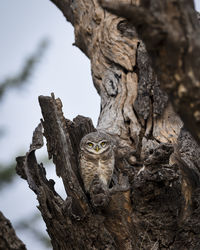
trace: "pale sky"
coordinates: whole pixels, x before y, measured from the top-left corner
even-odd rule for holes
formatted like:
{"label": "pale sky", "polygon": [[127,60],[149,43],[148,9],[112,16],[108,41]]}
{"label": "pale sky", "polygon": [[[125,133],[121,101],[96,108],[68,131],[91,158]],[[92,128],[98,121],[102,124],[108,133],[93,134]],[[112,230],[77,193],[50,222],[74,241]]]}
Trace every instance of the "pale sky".
{"label": "pale sky", "polygon": [[[63,101],[65,117],[72,119],[79,114],[92,118],[95,125],[99,114],[100,106],[100,100],[92,83],[90,71],[90,62],[80,50],[72,45],[74,41],[73,28],[66,20],[60,11],[48,0],[0,0],[0,28],[1,32],[0,47],[0,82],[7,76],[17,73],[23,64],[26,57],[32,53],[43,38],[48,38],[51,42],[50,46],[41,62],[37,66],[29,85],[22,91],[12,90],[6,95],[1,103],[0,116],[0,127],[6,128],[6,133],[4,137],[0,139],[0,161],[5,163],[12,162],[15,157],[26,152],[31,141],[33,131],[41,119],[41,114],[38,102],[38,95],[48,95],[52,92]],[[25,181],[18,177],[15,182],[0,193],[1,196],[0,209],[14,224],[22,217],[29,217],[36,209],[37,202],[34,194],[29,189]],[[28,250],[46,249],[37,243],[28,232],[18,232],[18,234],[27,245]],[[55,178],[54,169],[49,170],[49,176]],[[196,8],[200,11],[200,0],[196,0]],[[57,185],[59,192],[62,185]]]}
{"label": "pale sky", "polygon": [[34,51],[41,40],[46,37],[50,39],[51,44],[43,59],[36,69],[35,73],[32,78],[29,85],[22,91],[13,90],[8,93],[1,104],[0,117],[0,126],[6,128],[7,134],[0,142],[1,153],[0,157],[0,161],[9,161],[10,157],[14,157],[25,150],[30,141],[34,127],[36,127],[41,118],[41,114],[38,102],[38,95],[50,95],[51,91],[55,93],[56,97],[60,97],[63,103],[65,116],[70,119],[79,114],[92,117],[95,124],[97,120],[99,112],[99,98],[92,83],[90,71],[90,63],[88,59],[78,48],[71,45],[74,41],[73,28],[66,20],[60,11],[48,0],[19,0],[15,1],[7,0],[0,3],[0,16],[1,20],[0,25],[1,34],[0,45],[0,58],[1,62],[0,73],[0,81],[7,75],[13,74],[19,70],[23,64],[25,58]]}

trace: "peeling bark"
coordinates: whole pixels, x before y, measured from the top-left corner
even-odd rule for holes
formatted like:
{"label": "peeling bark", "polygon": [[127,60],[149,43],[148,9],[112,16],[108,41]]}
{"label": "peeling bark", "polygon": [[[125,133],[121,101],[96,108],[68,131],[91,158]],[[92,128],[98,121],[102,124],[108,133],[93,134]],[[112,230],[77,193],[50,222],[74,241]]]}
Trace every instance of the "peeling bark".
{"label": "peeling bark", "polygon": [[[40,210],[47,227],[54,249],[200,249],[199,191],[200,163],[200,149],[190,134],[183,127],[183,122],[175,112],[165,92],[160,89],[161,76],[157,76],[156,66],[151,64],[144,43],[139,39],[133,24],[125,19],[109,13],[101,8],[97,0],[51,0],[58,6],[69,21],[75,26],[75,45],[81,49],[91,60],[91,68],[94,85],[101,98],[101,111],[96,129],[89,118],[78,116],[72,122],[64,118],[62,111],[62,102],[53,95],[49,97],[40,96],[39,100],[43,117],[42,123],[36,128],[30,149],[25,156],[17,158],[17,172],[22,178],[26,179],[31,189],[36,193]],[[94,181],[90,195],[85,192],[79,169],[79,144],[83,136],[97,129],[108,133],[116,141],[115,168],[111,183],[108,189],[103,188],[98,177]],[[67,197],[65,201],[55,192],[53,180],[47,180],[45,170],[42,164],[38,164],[34,152],[43,145],[42,135],[46,136],[49,158],[53,159],[57,175],[62,178]],[[102,203],[97,200],[97,195],[103,196]],[[139,5],[139,0],[130,3]],[[164,56],[163,65],[165,60],[167,68],[168,62]],[[173,54],[173,49],[168,52]]]}

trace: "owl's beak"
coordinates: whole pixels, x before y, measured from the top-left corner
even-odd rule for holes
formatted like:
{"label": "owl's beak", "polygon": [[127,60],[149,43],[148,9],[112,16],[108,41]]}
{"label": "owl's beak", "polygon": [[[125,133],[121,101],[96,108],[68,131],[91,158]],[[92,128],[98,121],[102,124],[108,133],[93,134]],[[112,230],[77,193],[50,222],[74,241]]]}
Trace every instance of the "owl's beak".
{"label": "owl's beak", "polygon": [[99,146],[97,145],[96,144],[95,149],[98,153],[99,149]]}

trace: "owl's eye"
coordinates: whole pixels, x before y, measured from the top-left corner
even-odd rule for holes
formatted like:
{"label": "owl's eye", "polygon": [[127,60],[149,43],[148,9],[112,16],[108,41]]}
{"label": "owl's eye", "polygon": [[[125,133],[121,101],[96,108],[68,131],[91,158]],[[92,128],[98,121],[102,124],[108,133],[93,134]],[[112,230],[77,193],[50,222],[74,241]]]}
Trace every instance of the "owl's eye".
{"label": "owl's eye", "polygon": [[101,143],[102,148],[103,147],[106,146],[106,142],[104,141],[102,142]]}
{"label": "owl's eye", "polygon": [[90,147],[93,147],[93,143],[90,142],[86,144]]}

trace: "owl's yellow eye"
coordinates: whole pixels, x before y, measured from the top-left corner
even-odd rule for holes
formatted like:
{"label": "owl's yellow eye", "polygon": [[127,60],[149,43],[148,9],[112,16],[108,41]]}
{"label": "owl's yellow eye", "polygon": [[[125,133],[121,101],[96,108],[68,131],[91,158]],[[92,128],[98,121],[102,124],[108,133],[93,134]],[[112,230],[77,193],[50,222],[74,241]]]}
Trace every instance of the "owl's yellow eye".
{"label": "owl's yellow eye", "polygon": [[101,142],[101,146],[104,147],[106,144],[106,142]]}
{"label": "owl's yellow eye", "polygon": [[86,144],[90,147],[94,146],[93,145],[93,143],[90,143],[90,142]]}

